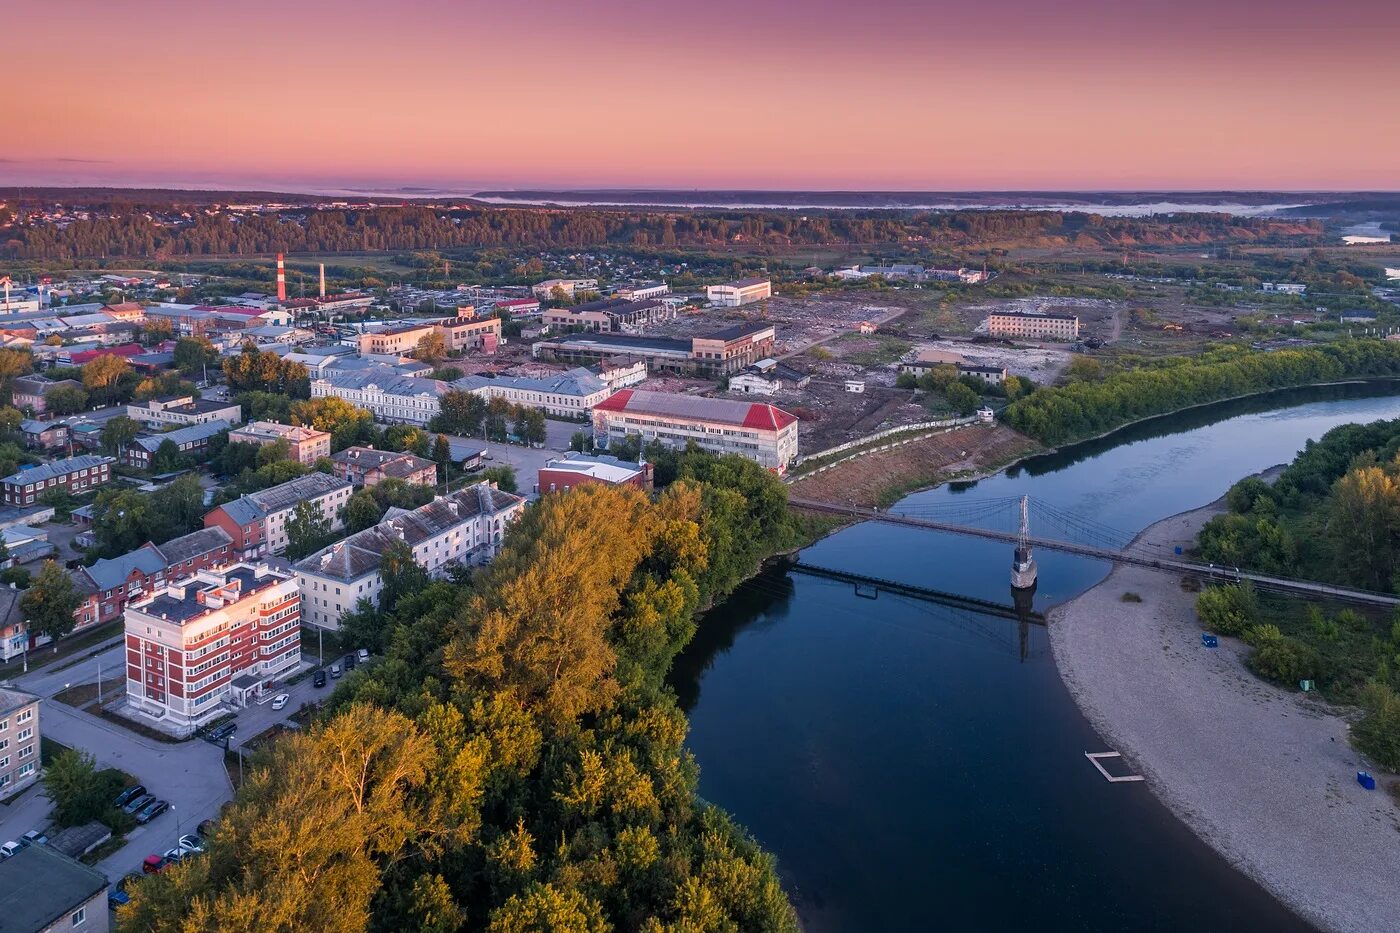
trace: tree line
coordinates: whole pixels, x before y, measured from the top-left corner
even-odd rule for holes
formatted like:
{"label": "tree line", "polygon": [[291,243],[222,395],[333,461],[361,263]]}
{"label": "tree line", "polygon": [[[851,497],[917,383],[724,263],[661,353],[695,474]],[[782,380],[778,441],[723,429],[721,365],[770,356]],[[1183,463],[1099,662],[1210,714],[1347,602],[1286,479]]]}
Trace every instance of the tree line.
{"label": "tree line", "polygon": [[681,211],[507,207],[438,207],[409,205],[358,210],[294,208],[250,214],[169,211],[152,217],[144,210],[114,206],[110,215],[60,225],[27,219],[11,226],[0,244],[0,256],[17,259],[62,260],[120,257],[154,258],[267,254],[275,252],[347,252],[509,247],[570,249],[608,246],[649,248],[712,248],[735,243],[775,246],[838,244],[968,244],[989,241],[1052,240],[1063,243],[1297,242],[1322,235],[1321,222],[1242,217],[1205,213],[1143,218],[1108,217],[1077,212],[972,210],[964,211],[857,210],[843,211]]}
{"label": "tree line", "polygon": [[348,676],[311,727],[283,737],[256,756],[248,778],[220,820],[208,852],[142,880],[116,920],[122,930],[522,931],[795,931],[799,926],[769,857],[721,811],[696,797],[697,766],[684,747],[686,720],[664,680],[673,658],[696,632],[698,611],[732,590],[760,558],[786,544],[792,531],[782,484],[751,461],[689,452],[673,458],[674,481],[654,497],[631,487],[590,486],[545,496],[518,520],[489,568],[430,579],[405,547],[391,548],[380,565],[384,584],[378,603],[363,602],[346,624],[356,641],[383,651],[383,659]]}
{"label": "tree line", "polygon": [[1106,375],[1091,367],[1064,385],[1038,390],[1009,404],[1002,415],[1008,425],[1046,444],[1062,444],[1104,433],[1131,421],[1176,411],[1187,407],[1280,388],[1327,382],[1343,378],[1400,376],[1400,346],[1390,340],[1346,340],[1307,349],[1256,352],[1240,347],[1228,347],[1193,357],[1171,357]]}

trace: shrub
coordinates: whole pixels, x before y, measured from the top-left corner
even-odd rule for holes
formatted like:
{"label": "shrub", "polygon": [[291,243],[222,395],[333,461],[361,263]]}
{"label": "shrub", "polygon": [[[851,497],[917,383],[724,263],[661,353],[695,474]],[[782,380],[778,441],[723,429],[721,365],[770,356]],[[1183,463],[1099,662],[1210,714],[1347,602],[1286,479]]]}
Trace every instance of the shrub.
{"label": "shrub", "polygon": [[[1286,637],[1279,632],[1276,637],[1270,637],[1260,643],[1249,659],[1250,667],[1261,676],[1282,684],[1296,686],[1302,679],[1315,679],[1317,674],[1318,656],[1310,647],[1294,638]],[[1255,628],[1268,628],[1278,632],[1274,626],[1263,626]]]}
{"label": "shrub", "polygon": [[1253,625],[1257,616],[1257,602],[1252,585],[1247,582],[1210,587],[1201,592],[1196,601],[1197,614],[1204,627],[1220,634],[1240,636]]}
{"label": "shrub", "polygon": [[1371,683],[1364,689],[1363,696],[1364,717],[1352,728],[1352,739],[1357,748],[1385,768],[1393,770],[1400,768],[1400,694],[1388,686],[1380,683]]}
{"label": "shrub", "polygon": [[1124,592],[1120,598],[1121,601],[1125,603],[1141,603],[1144,601],[1139,593],[1128,591],[1130,592]]}

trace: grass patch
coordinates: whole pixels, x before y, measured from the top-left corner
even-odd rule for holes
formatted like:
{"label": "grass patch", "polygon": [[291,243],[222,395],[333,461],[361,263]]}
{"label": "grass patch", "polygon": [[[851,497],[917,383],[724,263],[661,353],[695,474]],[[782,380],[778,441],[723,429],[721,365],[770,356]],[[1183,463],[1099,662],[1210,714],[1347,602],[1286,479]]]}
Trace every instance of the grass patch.
{"label": "grass patch", "polygon": [[110,839],[100,845],[95,849],[79,858],[80,862],[90,866],[94,866],[107,857],[114,854],[124,848],[127,842],[124,834],[114,834]]}
{"label": "grass patch", "polygon": [[[54,695],[53,699],[66,705],[81,709],[98,700],[98,684],[94,682],[72,686]],[[104,704],[125,695],[126,690],[124,678],[103,682],[100,699]]]}

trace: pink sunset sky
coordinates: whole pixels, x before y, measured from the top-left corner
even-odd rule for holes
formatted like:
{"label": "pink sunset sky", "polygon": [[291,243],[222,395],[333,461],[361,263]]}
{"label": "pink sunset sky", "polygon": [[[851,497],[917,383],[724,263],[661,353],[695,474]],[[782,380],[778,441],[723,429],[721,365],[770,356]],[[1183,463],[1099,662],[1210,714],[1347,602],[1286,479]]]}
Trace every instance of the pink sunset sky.
{"label": "pink sunset sky", "polygon": [[1395,0],[926,0],[713,0],[691,3],[553,0],[292,0],[207,3],[169,0],[13,0],[7,7],[6,140],[0,148],[0,184],[394,185],[911,189],[1146,188],[1400,189],[1400,3]]}

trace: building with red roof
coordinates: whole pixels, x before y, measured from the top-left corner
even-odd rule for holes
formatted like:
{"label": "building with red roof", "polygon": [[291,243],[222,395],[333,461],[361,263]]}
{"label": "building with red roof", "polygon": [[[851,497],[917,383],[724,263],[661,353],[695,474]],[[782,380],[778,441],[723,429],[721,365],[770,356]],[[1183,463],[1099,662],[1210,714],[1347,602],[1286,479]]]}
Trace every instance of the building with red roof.
{"label": "building with red roof", "polygon": [[144,353],[144,348],[139,344],[132,343],[114,346],[97,348],[72,353],[70,357],[70,365],[81,366],[101,356],[118,356],[129,358]]}
{"label": "building with red roof", "polygon": [[632,435],[640,436],[644,444],[655,440],[669,447],[682,449],[692,442],[701,448],[719,454],[737,454],[748,457],[779,473],[784,472],[798,453],[798,421],[795,416],[773,405],[623,388],[593,408],[595,442],[603,447]]}

